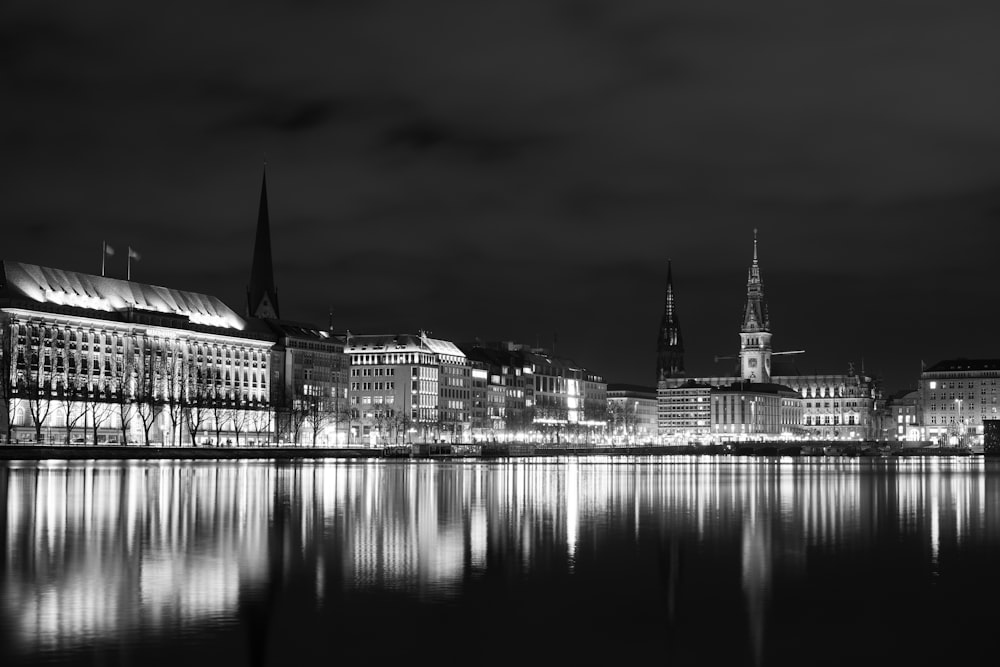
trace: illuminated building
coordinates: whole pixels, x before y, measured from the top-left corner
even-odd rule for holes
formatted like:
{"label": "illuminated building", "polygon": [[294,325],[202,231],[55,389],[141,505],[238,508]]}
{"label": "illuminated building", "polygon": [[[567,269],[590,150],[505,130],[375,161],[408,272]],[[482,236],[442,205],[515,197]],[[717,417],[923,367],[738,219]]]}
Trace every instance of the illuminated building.
{"label": "illuminated building", "polygon": [[711,433],[710,392],[712,385],[694,380],[688,380],[674,387],[660,385],[657,390],[657,420],[658,432],[664,440],[682,444],[702,440]]}
{"label": "illuminated building", "polygon": [[883,430],[883,440],[891,442],[913,442],[922,440],[922,436],[919,409],[919,391],[910,389],[896,393],[887,400],[885,408],[887,418]]}
{"label": "illuminated building", "polygon": [[347,365],[343,338],[328,330],[305,323],[297,323],[284,320],[257,320],[253,324],[266,326],[278,342],[272,349],[272,401],[275,411],[277,440],[281,444],[332,446],[350,444],[348,425],[349,417]]}
{"label": "illuminated building", "polygon": [[351,362],[348,395],[352,418],[350,428],[355,435],[371,445],[437,441],[462,442],[466,440],[471,416],[471,369],[465,354],[454,343],[428,337],[424,331],[419,334],[346,335],[344,351]]}
{"label": "illuminated building", "polygon": [[607,385],[603,377],[566,358],[557,356],[542,348],[528,346],[510,341],[478,342],[462,345],[468,358],[487,365],[489,385],[505,388],[503,421],[495,421],[492,428],[504,431],[497,438],[525,440],[551,444],[577,443],[582,444],[593,443],[606,427],[607,409]]}
{"label": "illuminated building", "polygon": [[710,394],[711,404],[711,432],[717,440],[766,438],[773,439],[799,431],[802,420],[802,399],[799,393],[785,386],[769,383],[738,381],[726,387],[713,387]]}
{"label": "illuminated building", "polygon": [[478,421],[474,418],[474,435],[484,440],[506,441],[526,438],[532,419],[526,407],[533,393],[533,379],[530,366],[526,366],[523,356],[516,350],[501,343],[483,344],[477,342],[460,346],[474,368],[473,373],[485,373],[486,414]]}
{"label": "illuminated building", "polygon": [[940,361],[921,372],[919,389],[920,419],[926,438],[944,444],[968,444],[977,448],[983,445],[984,421],[998,419],[998,404],[997,383],[1000,378],[1000,359],[969,359],[960,358]]}
{"label": "illuminated building", "polygon": [[607,389],[608,429],[612,442],[632,444],[651,444],[657,439],[657,396],[654,389],[635,385],[619,384],[608,384]]}
{"label": "illuminated building", "polygon": [[250,328],[246,321],[215,297],[135,282],[3,260],[0,276],[0,330],[4,331],[3,370],[4,397],[9,397],[7,413],[13,439],[61,442],[176,444],[260,443],[270,441],[270,350],[274,339]]}
{"label": "illuminated building", "polygon": [[[773,352],[771,323],[765,298],[755,229],[753,256],[748,272],[747,293],[740,333],[739,356],[728,358],[737,360],[737,366],[731,375],[689,378],[696,386],[725,387],[736,381],[782,385],[796,391],[803,399],[801,422],[792,431],[800,436],[827,439],[873,440],[881,436],[878,415],[880,392],[873,378],[854,370],[853,364],[849,364],[847,373],[801,374],[791,357],[803,351]],[[682,444],[687,429],[669,416],[676,415],[684,400],[688,398],[680,388],[687,380],[683,377],[665,377],[658,382],[657,391],[660,404],[660,436]],[[673,294],[672,287],[668,294],[672,304]]]}

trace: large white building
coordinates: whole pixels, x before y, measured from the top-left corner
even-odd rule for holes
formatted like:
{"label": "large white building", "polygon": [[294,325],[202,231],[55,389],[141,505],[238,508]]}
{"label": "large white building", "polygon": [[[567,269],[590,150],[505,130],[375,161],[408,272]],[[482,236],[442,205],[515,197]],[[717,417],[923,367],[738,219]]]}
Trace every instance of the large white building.
{"label": "large white building", "polygon": [[274,338],[250,329],[249,324],[216,297],[147,284],[4,260],[0,264],[0,392],[2,437],[17,441],[160,444],[164,445],[265,443],[271,441],[273,427],[270,406],[270,351]]}

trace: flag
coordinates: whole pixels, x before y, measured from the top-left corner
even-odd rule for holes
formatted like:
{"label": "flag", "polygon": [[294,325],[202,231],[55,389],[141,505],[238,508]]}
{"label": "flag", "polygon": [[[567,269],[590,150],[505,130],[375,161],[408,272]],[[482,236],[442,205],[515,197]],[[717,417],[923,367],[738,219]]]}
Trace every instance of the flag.
{"label": "flag", "polygon": [[130,247],[129,246],[128,253],[128,257],[131,259],[139,260],[141,259],[139,253],[138,253]]}
{"label": "flag", "polygon": [[105,254],[109,256],[113,256],[114,255],[114,251],[113,247],[105,243]]}

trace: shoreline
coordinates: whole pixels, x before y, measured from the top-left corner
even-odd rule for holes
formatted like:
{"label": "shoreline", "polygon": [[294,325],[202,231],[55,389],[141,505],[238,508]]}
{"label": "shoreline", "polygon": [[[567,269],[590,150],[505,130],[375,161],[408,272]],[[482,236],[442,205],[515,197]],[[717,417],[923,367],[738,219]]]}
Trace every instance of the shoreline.
{"label": "shoreline", "polygon": [[0,461],[91,460],[160,460],[169,459],[214,460],[266,459],[277,460],[354,459],[375,459],[398,460],[402,459],[441,460],[467,459],[490,460],[515,457],[656,456],[734,456],[816,458],[884,458],[938,456],[983,456],[970,451],[953,448],[912,448],[887,451],[872,447],[846,447],[841,443],[834,445],[837,449],[826,451],[822,445],[778,446],[774,443],[759,443],[754,446],[731,450],[722,445],[696,446],[555,447],[528,447],[521,445],[429,445],[371,447],[269,447],[237,448],[64,445],[0,445]]}

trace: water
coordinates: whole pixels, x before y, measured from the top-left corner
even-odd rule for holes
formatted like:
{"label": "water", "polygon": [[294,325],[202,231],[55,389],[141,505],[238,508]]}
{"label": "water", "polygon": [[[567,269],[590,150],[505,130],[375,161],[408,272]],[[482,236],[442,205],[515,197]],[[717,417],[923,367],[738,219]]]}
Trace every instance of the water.
{"label": "water", "polygon": [[931,459],[764,459],[656,457],[490,461],[338,461],[278,463],[272,461],[14,462],[0,467],[2,556],[0,576],[0,665],[198,665],[461,664],[865,665],[990,664],[1000,588],[1000,462],[974,457]]}

